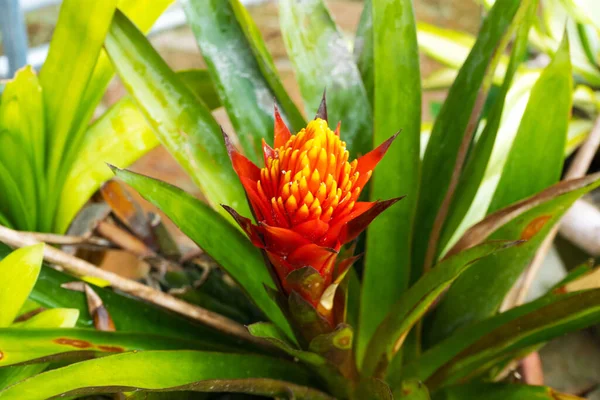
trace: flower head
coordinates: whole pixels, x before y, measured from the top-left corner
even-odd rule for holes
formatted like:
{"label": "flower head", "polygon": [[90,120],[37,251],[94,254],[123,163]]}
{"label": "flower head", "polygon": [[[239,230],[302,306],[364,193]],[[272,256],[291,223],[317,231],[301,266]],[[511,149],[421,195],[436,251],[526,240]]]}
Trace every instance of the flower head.
{"label": "flower head", "polygon": [[[263,141],[264,167],[259,168],[234,149],[225,135],[226,141],[233,165],[245,190],[258,225],[253,225],[250,220],[242,217],[233,210],[226,207],[248,235],[254,244],[264,250],[275,270],[282,286],[288,293],[295,289],[315,306],[322,292],[345,271],[351,262],[335,263],[341,246],[355,239],[377,215],[398,200],[367,202],[359,201],[360,194],[369,180],[376,165],[384,155],[395,137],[389,139],[373,151],[355,160],[349,160],[349,153],[344,142],[340,138],[340,124],[333,132],[329,127],[325,116],[318,117],[295,135],[291,134],[276,108],[275,120],[274,149]],[[309,266],[323,278],[316,293],[305,294],[288,279],[290,272]]]}

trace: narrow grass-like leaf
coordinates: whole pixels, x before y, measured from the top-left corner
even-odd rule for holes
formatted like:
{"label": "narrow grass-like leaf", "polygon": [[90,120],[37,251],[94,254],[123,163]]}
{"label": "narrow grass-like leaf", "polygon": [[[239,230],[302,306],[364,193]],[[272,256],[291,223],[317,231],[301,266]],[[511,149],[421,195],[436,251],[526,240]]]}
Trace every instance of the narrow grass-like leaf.
{"label": "narrow grass-like leaf", "polygon": [[344,136],[351,158],[359,154],[365,154],[372,146],[372,114],[369,100],[358,69],[345,41],[322,0],[309,0],[300,2],[296,0],[279,0],[280,23],[286,48],[294,66],[307,113],[311,115],[317,110],[323,95],[323,91],[327,89],[327,101],[329,122],[334,126],[340,120],[344,127]]}
{"label": "narrow grass-like leaf", "polygon": [[106,332],[89,329],[50,329],[51,325],[36,329],[30,326],[0,328],[0,347],[3,357],[0,361],[0,367],[24,364],[45,363],[49,361],[67,360],[74,361],[137,350],[206,350],[206,345],[202,342],[149,334],[132,332]]}
{"label": "narrow grass-like leaf", "polygon": [[[184,9],[199,46],[213,78],[216,87],[246,155],[256,163],[262,158],[262,139],[266,138],[272,144],[272,134],[274,122],[273,105],[277,95],[271,88],[264,76],[254,52],[235,11],[234,7],[238,8],[242,18],[245,14],[242,5],[235,0],[189,0],[184,5]],[[249,17],[244,23],[253,24]],[[255,36],[255,40],[260,40],[260,36]]]}
{"label": "narrow grass-like leaf", "polygon": [[85,141],[81,144],[78,157],[71,168],[64,185],[54,225],[55,232],[65,232],[73,218],[76,214],[98,188],[113,175],[106,162],[122,168],[127,167],[144,154],[159,144],[152,130],[141,113],[131,99],[124,99],[116,104],[91,126],[85,136]]}
{"label": "narrow grass-like leaf", "polygon": [[19,312],[34,286],[40,270],[43,259],[43,254],[44,244],[31,246],[22,248],[15,251],[0,261],[0,282],[2,282],[2,290],[0,290],[0,327],[5,327],[11,324]]}
{"label": "narrow grass-like leaf", "polygon": [[566,333],[584,328],[600,322],[600,289],[590,290],[559,295],[545,296],[540,299],[479,322],[467,328],[462,329],[424,353],[420,359],[407,366],[402,375],[406,378],[417,378],[424,381],[432,388],[455,383],[468,375],[493,364],[507,355],[550,340]]}
{"label": "narrow grass-like leaf", "polygon": [[[154,390],[169,390],[226,391],[227,383],[235,388],[235,381],[267,379],[264,383],[283,380],[297,384],[305,385],[310,383],[310,378],[303,368],[298,365],[288,361],[259,356],[193,351],[148,351],[144,352],[121,354],[78,363],[41,374],[0,391],[0,399],[38,400],[61,395],[80,395],[96,393],[115,393],[137,389]],[[265,386],[249,382],[234,391],[280,396],[290,392],[294,393],[294,386],[290,384],[287,391],[285,383],[279,384],[275,393],[263,392],[257,390]],[[333,399],[311,388],[308,393],[296,392],[297,399]]]}
{"label": "narrow grass-like leaf", "polygon": [[226,204],[235,208],[244,215],[250,215],[241,185],[231,166],[220,130],[210,111],[203,103],[198,101],[192,93],[177,77],[158,54],[139,30],[121,13],[117,11],[105,43],[105,48],[116,66],[117,71],[131,94],[142,110],[161,141],[184,168],[202,191],[211,205],[224,215],[228,214],[218,205]]}
{"label": "narrow grass-like leaf", "polygon": [[35,220],[32,211],[27,208],[25,200],[19,186],[14,178],[15,174],[4,166],[2,160],[0,160],[0,189],[2,194],[0,197],[0,210],[6,216],[3,218],[9,220],[12,226],[27,230],[35,230]]}
{"label": "narrow grass-like leaf", "polygon": [[466,326],[495,314],[506,294],[523,270],[532,259],[540,243],[574,201],[600,185],[600,173],[583,178],[559,183],[537,195],[494,213],[469,230],[448,254],[454,254],[479,243],[487,238],[501,240],[527,240],[523,244],[491,256],[473,266],[470,270],[458,278],[436,309],[428,319],[424,330],[426,343],[430,346],[447,337],[459,327]]}
{"label": "narrow grass-like leaf", "polygon": [[485,400],[583,400],[582,398],[567,394],[560,393],[551,388],[547,387],[519,384],[497,383],[469,383],[464,385],[452,386],[438,392],[434,395],[433,400],[473,400],[480,399],[485,392]]}
{"label": "narrow grass-like leaf", "polygon": [[290,327],[282,312],[275,302],[268,294],[264,286],[276,288],[260,253],[241,232],[231,225],[221,216],[205,204],[179,189],[166,183],[124,170],[117,170],[116,175],[139,192],[145,198],[159,208],[188,236],[223,267],[240,285],[261,310],[281,329],[290,337],[293,337]]}
{"label": "narrow grass-like leaf", "polygon": [[373,36],[375,93],[374,106],[375,125],[374,140],[376,146],[398,131],[402,130],[373,175],[369,197],[372,201],[406,196],[403,202],[389,209],[371,224],[367,231],[365,266],[363,276],[357,348],[358,363],[362,360],[363,352],[376,328],[409,285],[413,223],[417,202],[420,168],[420,133],[421,101],[420,70],[415,28],[415,17],[411,0],[373,0]]}
{"label": "narrow grass-like leaf", "polygon": [[[571,112],[573,84],[568,40],[565,35],[565,40],[549,65],[543,72],[533,89],[516,137],[503,170],[501,178],[489,208],[488,212],[492,212],[540,191],[557,182],[560,178],[564,157],[564,151],[567,140],[568,123]],[[549,103],[547,100],[550,95],[556,99]],[[544,168],[538,167],[544,164]]]}
{"label": "narrow grass-like leaf", "polygon": [[505,110],[505,105],[509,91],[513,85],[513,79],[527,51],[528,35],[535,18],[538,1],[528,1],[526,15],[518,30],[502,86],[499,93],[496,97],[494,106],[489,112],[486,124],[482,133],[466,163],[460,179],[440,241],[439,251],[442,251],[453,236],[469,210],[477,193],[480,188],[490,161]]}
{"label": "narrow grass-like leaf", "polygon": [[375,375],[379,377],[384,376],[388,366],[400,348],[412,326],[422,317],[445,290],[464,272],[478,260],[505,248],[511,243],[503,242],[491,242],[467,250],[448,258],[436,265],[434,269],[427,273],[408,290],[391,308],[385,319],[377,328],[366,350],[362,371],[367,376]]}
{"label": "narrow grass-like leaf", "polygon": [[489,66],[513,21],[521,2],[514,0],[509,0],[496,3],[487,16],[480,30],[478,38],[451,89],[436,121],[429,140],[423,163],[419,200],[416,217],[413,268],[410,281],[415,281],[421,276],[433,226],[448,190],[460,148],[484,80]]}

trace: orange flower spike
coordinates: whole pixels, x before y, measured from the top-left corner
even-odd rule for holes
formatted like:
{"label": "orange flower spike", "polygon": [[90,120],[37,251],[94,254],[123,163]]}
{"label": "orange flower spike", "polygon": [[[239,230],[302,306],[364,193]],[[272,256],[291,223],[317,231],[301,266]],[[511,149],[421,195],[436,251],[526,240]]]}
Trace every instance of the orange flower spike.
{"label": "orange flower spike", "polygon": [[315,119],[293,136],[275,108],[274,149],[263,141],[264,166],[260,169],[233,148],[226,136],[226,142],[233,165],[246,191],[259,226],[252,225],[249,219],[241,217],[227,208],[251,239],[254,244],[265,251],[277,274],[282,287],[289,292],[290,288],[286,281],[287,273],[308,266],[321,273],[327,287],[332,281],[333,266],[341,246],[356,238],[376,216],[399,199],[380,202],[362,202],[358,200],[376,165],[383,157],[394,139],[396,134],[371,152],[355,160],[349,160],[349,153],[344,142],[340,138],[340,123],[334,132],[330,129],[326,120],[326,106],[323,101]]}

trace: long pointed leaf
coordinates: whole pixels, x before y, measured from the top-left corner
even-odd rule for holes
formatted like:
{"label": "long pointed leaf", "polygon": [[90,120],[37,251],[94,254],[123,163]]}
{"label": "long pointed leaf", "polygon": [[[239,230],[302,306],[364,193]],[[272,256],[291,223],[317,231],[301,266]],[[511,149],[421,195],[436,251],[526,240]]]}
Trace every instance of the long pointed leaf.
{"label": "long pointed leaf", "polygon": [[367,348],[362,372],[368,376],[374,374],[382,376],[398,351],[408,332],[417,321],[422,317],[445,290],[464,272],[478,260],[505,248],[511,243],[503,242],[491,242],[467,250],[443,261],[436,265],[434,269],[427,273],[409,289],[391,309],[384,320],[377,328]]}
{"label": "long pointed leaf", "polygon": [[105,43],[105,48],[116,66],[117,71],[131,94],[142,110],[161,141],[190,175],[193,180],[203,192],[211,205],[224,215],[228,214],[218,205],[226,204],[237,209],[241,214],[250,215],[242,188],[229,160],[220,130],[215,120],[206,106],[197,100],[162,59],[139,30],[121,13],[117,11]]}
{"label": "long pointed leaf", "polygon": [[454,383],[466,376],[520,350],[528,349],[532,346],[544,343],[555,337],[598,323],[600,319],[600,289],[578,292],[555,296],[547,296],[535,301],[513,309],[458,331],[449,338],[424,353],[420,359],[406,366],[402,374],[404,378],[417,378],[425,381],[433,388]]}
{"label": "long pointed leaf", "polygon": [[584,400],[579,397],[571,395],[560,393],[551,388],[547,387],[535,386],[519,384],[495,383],[470,383],[465,385],[453,386],[437,393],[432,400],[460,400],[479,399],[484,392],[486,400]]}
{"label": "long pointed leaf", "polygon": [[485,173],[489,165],[493,149],[496,144],[498,134],[505,111],[505,104],[519,66],[526,55],[529,31],[535,19],[538,1],[536,0],[529,3],[527,13],[522,24],[518,29],[517,36],[514,43],[511,56],[500,92],[496,98],[495,103],[488,116],[486,125],[479,139],[467,161],[454,197],[450,213],[446,222],[440,241],[439,251],[443,250],[451,239],[472,205],[475,197],[479,190],[485,177]]}
{"label": "long pointed leaf", "polygon": [[0,328],[0,339],[3,357],[0,361],[0,367],[24,364],[45,363],[49,361],[67,360],[75,361],[125,352],[139,350],[203,350],[207,348],[204,343],[176,338],[132,332],[105,332],[87,329],[51,329],[47,326],[43,329],[19,328]]}
{"label": "long pointed leaf", "polygon": [[365,153],[372,147],[372,116],[370,103],[359,72],[347,45],[322,0],[310,0],[301,2],[294,0],[279,0],[280,23],[287,51],[293,63],[307,113],[312,115],[317,109],[326,88],[327,92],[328,115],[332,125],[341,120],[344,127],[344,139],[352,157]]}
{"label": "long pointed leaf", "polygon": [[40,83],[43,89],[48,137],[47,165],[51,186],[58,177],[59,169],[67,147],[80,127],[76,126],[77,110],[82,100],[102,47],[103,42],[117,5],[117,0],[110,0],[89,3],[76,0],[66,0],[62,4],[57,27],[53,34],[49,53],[40,74]]}
{"label": "long pointed leaf", "polygon": [[[274,122],[273,111],[273,101],[277,95],[263,75],[254,53],[234,10],[236,6],[242,12],[243,6],[236,1],[211,0],[193,0],[185,3],[184,9],[201,51],[213,77],[222,102],[226,109],[246,155],[256,163],[262,156],[262,138],[272,144],[272,134]],[[245,23],[253,23],[250,19]]]}
{"label": "long pointed leaf", "polygon": [[600,185],[600,175],[596,174],[583,178],[559,183],[537,195],[499,211],[491,215],[468,231],[448,254],[452,254],[480,242],[486,238],[504,240],[527,240],[526,243],[490,257],[474,266],[457,280],[431,316],[424,330],[428,344],[432,345],[447,337],[459,327],[468,325],[495,314],[500,306],[506,294],[533,257],[540,243],[574,201],[586,193]]}
{"label": "long pointed leaf", "polygon": [[124,170],[117,170],[116,175],[139,192],[145,198],[159,208],[187,235],[193,240],[208,254],[213,258],[237,281],[256,304],[278,327],[292,338],[291,329],[280,309],[269,295],[265,289],[265,285],[275,289],[274,283],[264,264],[264,261],[260,253],[241,232],[231,225],[221,216],[205,204],[177,188],[160,181],[156,180]]}
{"label": "long pointed leaf", "polygon": [[480,30],[478,38],[451,89],[432,130],[423,162],[419,199],[416,217],[413,268],[411,278],[413,282],[421,276],[429,243],[429,239],[436,217],[448,190],[459,151],[466,130],[489,65],[513,21],[521,2],[514,0],[507,0],[496,3],[487,16]]}
{"label": "long pointed leaf", "polygon": [[[143,352],[122,354],[83,362],[46,372],[12,386],[0,392],[0,399],[36,400],[49,398],[63,394],[76,395],[130,391],[134,389],[159,390],[188,390],[211,391],[210,387],[217,391],[227,391],[219,381],[224,380],[233,387],[236,380],[252,379],[285,380],[300,384],[307,384],[311,381],[304,369],[292,362],[259,356],[193,351],[147,351]],[[249,384],[237,391],[257,394]],[[298,393],[298,398],[332,399],[328,396],[309,397]],[[286,393],[284,385],[274,394],[278,397]],[[257,383],[254,387],[261,388]]]}
{"label": "long pointed leaf", "polygon": [[402,131],[374,173],[369,196],[372,201],[405,196],[404,203],[395,205],[371,224],[367,231],[365,266],[363,277],[357,351],[359,363],[362,359],[362,353],[376,328],[408,286],[411,266],[411,255],[413,223],[417,202],[420,168],[420,127],[421,105],[420,70],[415,28],[415,18],[411,0],[373,0],[373,36],[375,93],[374,114],[376,122],[374,136],[375,146],[384,141],[395,132]]}

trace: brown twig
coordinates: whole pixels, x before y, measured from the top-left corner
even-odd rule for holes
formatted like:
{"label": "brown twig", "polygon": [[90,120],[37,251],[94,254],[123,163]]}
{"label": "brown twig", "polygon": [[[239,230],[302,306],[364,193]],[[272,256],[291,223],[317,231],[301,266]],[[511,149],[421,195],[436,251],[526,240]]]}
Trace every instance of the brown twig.
{"label": "brown twig", "polygon": [[96,228],[96,231],[102,236],[123,249],[128,251],[140,257],[151,257],[156,255],[154,251],[151,249],[143,242],[135,236],[117,226],[105,221],[101,221]]}
{"label": "brown twig", "polygon": [[110,247],[111,243],[107,240],[89,235],[80,236],[62,235],[46,233],[30,232],[20,232],[23,234],[31,237],[41,242],[59,245],[91,245],[101,247]]}
{"label": "brown twig", "polygon": [[[584,176],[589,168],[600,145],[600,115],[596,120],[591,132],[586,140],[580,148],[577,153],[565,175],[564,180],[576,179]],[[540,269],[545,258],[553,243],[554,239],[560,228],[560,222],[554,226],[537,251],[534,258],[524,273],[523,283],[518,288],[515,303],[507,306],[516,306],[524,303],[528,292],[536,276]]]}
{"label": "brown twig", "polygon": [[[218,330],[263,347],[271,348],[267,343],[249,334],[246,328],[242,325],[221,315],[197,306],[190,304],[164,293],[137,282],[119,276],[113,273],[100,269],[84,260],[75,257],[50,246],[46,246],[44,252],[45,260],[63,267],[66,271],[79,276],[90,276],[109,281],[112,287],[157,305],[193,319]],[[23,247],[40,243],[38,240],[27,234],[0,226],[0,241],[14,247]]]}

